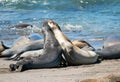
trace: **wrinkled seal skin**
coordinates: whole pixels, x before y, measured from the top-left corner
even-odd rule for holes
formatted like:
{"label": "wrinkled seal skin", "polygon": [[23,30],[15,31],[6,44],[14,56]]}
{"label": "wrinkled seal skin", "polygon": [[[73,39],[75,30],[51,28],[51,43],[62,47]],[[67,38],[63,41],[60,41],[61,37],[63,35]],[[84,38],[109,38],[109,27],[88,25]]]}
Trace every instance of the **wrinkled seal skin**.
{"label": "wrinkled seal skin", "polygon": [[101,48],[101,50],[97,50],[96,53],[97,53],[104,59],[115,59],[120,58],[120,37],[118,36],[111,36],[109,37],[105,40],[102,50]]}
{"label": "wrinkled seal skin", "polygon": [[63,33],[58,25],[58,24],[51,20],[50,21],[49,19],[48,24],[53,32],[61,47],[63,51],[65,58],[68,63],[68,65],[74,65],[87,64],[96,63],[98,60],[98,55],[93,51],[81,49],[74,45],[72,43]]}
{"label": "wrinkled seal skin", "polygon": [[57,67],[60,63],[62,58],[61,54],[62,54],[61,46],[60,48],[59,44],[56,39],[54,35],[50,29],[49,24],[48,26],[48,22],[44,22],[43,24],[42,31],[44,35],[44,45],[43,49],[44,49],[43,51],[43,55],[38,56],[34,57],[28,57],[23,59],[19,61],[15,64],[10,64],[10,70],[12,71],[16,71],[14,70],[18,71],[22,71],[27,69],[31,69],[46,68],[50,68]]}
{"label": "wrinkled seal skin", "polygon": [[[39,39],[41,40],[33,40],[35,41],[31,40],[30,39],[30,38],[26,36],[23,36],[19,38],[13,43],[13,46],[9,49],[4,50],[1,54],[1,56],[7,56],[11,58],[7,58],[9,59],[13,59],[18,56],[22,53],[26,51],[35,50],[42,49],[43,47],[43,40]],[[11,55],[12,57],[10,57]]]}

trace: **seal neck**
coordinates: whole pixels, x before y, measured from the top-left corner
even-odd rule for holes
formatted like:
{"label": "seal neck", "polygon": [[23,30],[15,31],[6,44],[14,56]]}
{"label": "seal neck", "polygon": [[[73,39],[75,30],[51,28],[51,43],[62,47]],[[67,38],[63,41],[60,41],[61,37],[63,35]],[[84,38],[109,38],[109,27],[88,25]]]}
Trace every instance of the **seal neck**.
{"label": "seal neck", "polygon": [[63,34],[63,32],[58,29],[54,29],[53,31],[55,35],[55,36],[62,48],[63,48],[63,44],[65,46],[71,47],[72,46],[72,42]]}

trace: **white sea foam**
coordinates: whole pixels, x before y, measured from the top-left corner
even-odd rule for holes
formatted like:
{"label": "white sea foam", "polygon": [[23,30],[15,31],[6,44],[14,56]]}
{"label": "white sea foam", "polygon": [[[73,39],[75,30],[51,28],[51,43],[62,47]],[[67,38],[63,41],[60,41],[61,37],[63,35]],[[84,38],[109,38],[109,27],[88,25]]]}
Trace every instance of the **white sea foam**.
{"label": "white sea foam", "polygon": [[80,31],[84,29],[82,25],[76,25],[68,24],[64,26],[64,30],[69,31]]}
{"label": "white sea foam", "polygon": [[44,0],[43,5],[49,5],[49,4],[46,0],[45,2]]}

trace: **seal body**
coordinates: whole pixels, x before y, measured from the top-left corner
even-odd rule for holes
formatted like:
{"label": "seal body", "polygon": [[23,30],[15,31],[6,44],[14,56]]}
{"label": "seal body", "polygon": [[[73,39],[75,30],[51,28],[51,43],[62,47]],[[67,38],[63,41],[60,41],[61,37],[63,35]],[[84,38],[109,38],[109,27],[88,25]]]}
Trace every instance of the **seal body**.
{"label": "seal body", "polygon": [[39,38],[39,40],[37,36],[37,38],[34,38],[38,40],[35,40],[32,38],[28,36],[21,36],[23,37],[19,37],[15,42],[14,40],[13,46],[9,49],[7,49],[0,54],[3,56],[13,56],[10,58],[13,58],[17,56],[26,51],[35,50],[42,49],[43,47],[43,40]]}
{"label": "seal body", "polygon": [[[81,40],[75,40],[71,42],[76,46],[77,46],[82,49],[86,50],[90,50],[94,51],[95,50],[90,44],[85,41]],[[41,50],[37,50],[27,51],[21,54],[20,55],[18,58],[19,59],[27,57],[38,56],[41,54],[42,56],[43,49],[39,49]]]}
{"label": "seal body", "polygon": [[85,64],[89,64],[94,63],[98,61],[98,56],[94,51],[81,49],[78,47],[74,45],[73,44],[63,33],[58,25],[58,24],[51,20],[49,20],[48,24],[53,32],[62,49],[64,54],[65,58],[69,65],[76,65]]}
{"label": "seal body", "polygon": [[28,57],[32,57],[39,56],[44,54],[44,49],[39,49],[41,50],[37,50],[27,51],[22,54],[17,58],[20,59]]}
{"label": "seal body", "polygon": [[95,51],[94,50],[96,49],[93,47],[87,42],[83,40],[75,40],[71,42],[73,43],[72,44],[82,49],[89,50]]}
{"label": "seal body", "polygon": [[120,37],[118,36],[112,36],[108,37],[105,41],[103,45],[103,48],[99,50],[96,51],[96,53],[97,53],[104,59],[113,59],[120,58]]}
{"label": "seal body", "polygon": [[[38,49],[43,49],[44,40],[43,40],[41,35],[37,33],[33,33],[28,36],[22,36],[18,38],[18,39],[14,41],[13,45],[10,49],[6,49],[3,53],[2,51],[2,56],[11,56],[10,58],[6,58],[9,60],[12,59],[17,60],[25,57],[36,56],[40,55],[41,51],[41,50]],[[75,40],[73,41],[72,42],[72,43],[80,48],[84,49],[93,50],[95,49],[90,45],[90,44],[85,41],[81,40]]]}
{"label": "seal body", "polygon": [[10,27],[10,29],[15,28],[21,29],[26,28],[29,26],[32,27],[34,26],[30,24],[20,24]]}
{"label": "seal body", "polygon": [[107,47],[105,47],[102,49],[95,52],[97,53],[104,59],[113,59],[120,58],[120,43],[118,44],[117,44]]}
{"label": "seal body", "polygon": [[106,47],[113,46],[111,45],[119,44],[120,42],[120,36],[116,36],[112,35],[112,36],[107,37],[105,41],[104,40],[103,48]]}
{"label": "seal body", "polygon": [[50,28],[47,22],[44,22],[43,25],[42,30],[44,37],[44,42],[43,51],[43,55],[32,57],[28,57],[23,59],[19,61],[15,64],[10,64],[10,70],[12,71],[16,70],[18,71],[22,71],[26,69],[30,69],[33,68],[31,69],[43,68],[47,68],[56,67],[60,64],[62,56],[61,57],[62,52],[61,47],[60,48],[59,44],[54,35],[50,29]]}

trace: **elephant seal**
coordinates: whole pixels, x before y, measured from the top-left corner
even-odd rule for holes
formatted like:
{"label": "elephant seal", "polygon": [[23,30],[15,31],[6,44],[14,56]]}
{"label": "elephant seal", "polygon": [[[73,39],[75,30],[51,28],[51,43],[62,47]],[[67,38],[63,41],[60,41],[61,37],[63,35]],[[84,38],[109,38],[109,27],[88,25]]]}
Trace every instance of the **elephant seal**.
{"label": "elephant seal", "polygon": [[103,48],[106,47],[111,46],[117,44],[119,44],[120,42],[120,36],[117,36],[114,35],[107,37],[105,41],[104,40]]}
{"label": "elephant seal", "polygon": [[96,53],[97,53],[104,59],[115,59],[120,58],[120,37],[118,36],[112,36],[108,37],[105,41],[103,45],[103,48],[99,50],[96,51]]}
{"label": "elephant seal", "polygon": [[47,21],[43,23],[42,31],[44,36],[44,44],[43,51],[43,55],[38,56],[34,57],[28,57],[23,59],[19,61],[15,64],[10,64],[10,70],[13,71],[22,71],[27,69],[31,69],[46,68],[51,68],[56,67],[60,64],[62,56],[61,57],[62,52],[61,47],[60,48],[59,44],[54,35],[50,29],[50,28]]}
{"label": "elephant seal", "polygon": [[[20,37],[16,40],[14,41],[13,46],[9,49],[8,49],[3,52],[2,51],[2,56],[12,56],[9,58],[6,59],[8,60],[12,60],[10,59],[17,60],[18,60],[25,57],[36,56],[40,55],[38,54],[41,53],[41,50],[38,50],[43,48],[43,43],[44,43],[42,39],[42,36],[40,34],[36,33],[33,33],[28,36],[24,36]],[[95,49],[90,45],[90,44],[85,41],[81,40],[75,40],[73,41],[72,42],[72,43],[80,48],[86,49],[90,50],[88,49],[93,50]],[[41,44],[41,47],[40,45],[36,46],[37,44]],[[30,47],[34,48],[32,49],[28,48]]]}
{"label": "elephant seal", "polygon": [[98,60],[98,55],[93,51],[81,49],[74,45],[73,44],[63,33],[58,25],[58,24],[51,20],[50,21],[49,19],[48,24],[53,32],[62,49],[66,60],[68,63],[68,65],[74,65],[87,64],[96,63]]}
{"label": "elephant seal", "polygon": [[29,27],[27,26],[33,27],[33,25],[29,24],[20,24],[13,26],[8,29],[16,28],[21,29]]}
{"label": "elephant seal", "polygon": [[72,44],[82,49],[85,49],[95,51],[95,48],[93,47],[87,42],[83,40],[76,40],[72,41]]}
{"label": "elephant seal", "polygon": [[[39,49],[41,50],[36,50],[26,51],[18,56],[17,56],[16,60],[19,60],[27,57],[31,57],[38,56],[43,53],[43,49]],[[80,48],[84,49],[93,50],[95,49],[93,48],[91,48],[93,47],[86,42],[87,41],[79,40],[75,40],[73,41],[72,42],[72,43]],[[64,60],[63,59],[63,61],[64,61]]]}
{"label": "elephant seal", "polygon": [[[72,41],[73,44],[78,47],[82,49],[85,49],[94,51],[95,50],[90,44],[83,40],[76,40]],[[21,54],[21,55],[17,58],[20,59],[27,57],[38,56],[40,55],[40,52],[41,54],[43,49],[39,49],[41,50],[37,50],[27,51]]]}
{"label": "elephant seal", "polygon": [[35,50],[42,49],[43,47],[43,39],[39,39],[41,38],[36,35],[37,36],[35,39],[35,35],[34,33],[34,38],[30,36],[23,36],[19,38],[14,42],[12,47],[9,49],[4,50],[1,54],[1,56],[9,56],[7,57],[13,56],[10,58],[7,59],[13,59],[17,56],[18,56],[22,53],[26,51]]}

